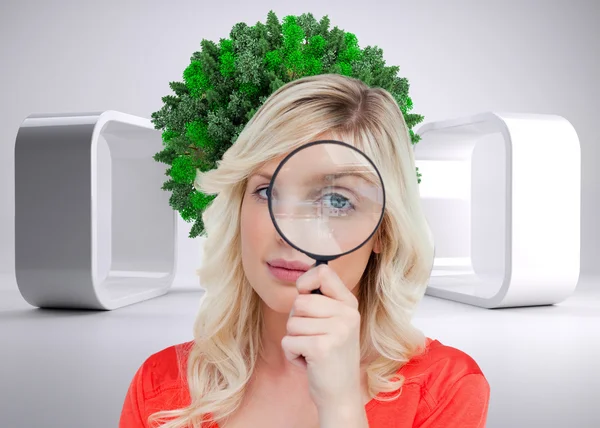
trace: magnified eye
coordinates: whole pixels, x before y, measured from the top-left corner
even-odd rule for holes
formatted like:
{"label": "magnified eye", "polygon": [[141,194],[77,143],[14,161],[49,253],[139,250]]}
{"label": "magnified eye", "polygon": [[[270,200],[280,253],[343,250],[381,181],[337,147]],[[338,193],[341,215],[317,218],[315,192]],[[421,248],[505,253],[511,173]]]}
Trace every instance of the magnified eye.
{"label": "magnified eye", "polygon": [[339,216],[346,216],[355,208],[350,199],[341,194],[336,192],[332,192],[327,194],[323,196],[322,201],[322,206],[328,209],[327,215],[332,217]]}
{"label": "magnified eye", "polygon": [[351,207],[350,201],[342,195],[337,193],[333,193],[335,194],[330,194],[325,196],[324,199],[327,203],[327,205],[331,206],[332,208],[341,209],[347,208]]}

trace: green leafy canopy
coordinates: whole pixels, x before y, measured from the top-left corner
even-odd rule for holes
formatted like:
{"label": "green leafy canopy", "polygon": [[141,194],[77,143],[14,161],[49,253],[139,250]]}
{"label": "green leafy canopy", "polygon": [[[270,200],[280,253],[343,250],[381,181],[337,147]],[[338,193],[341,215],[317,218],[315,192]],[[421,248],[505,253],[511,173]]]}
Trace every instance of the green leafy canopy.
{"label": "green leafy canopy", "polygon": [[[155,128],[162,130],[163,149],[153,157],[155,161],[167,164],[166,174],[168,178],[162,186],[163,190],[171,192],[170,206],[179,212],[184,221],[194,222],[189,235],[192,239],[204,232],[202,213],[214,197],[197,191],[193,185],[197,170],[207,171],[216,167],[223,154],[235,141],[246,124],[271,94],[286,83],[305,76],[329,73],[335,73],[359,79],[371,87],[381,87],[391,93],[404,115],[413,145],[421,139],[411,129],[423,120],[423,116],[411,112],[413,104],[408,94],[409,84],[406,78],[398,77],[399,66],[386,66],[382,50],[376,46],[360,48],[356,36],[337,27],[330,28],[330,21],[327,14],[318,22],[311,13],[285,16],[281,22],[271,9],[265,23],[257,22],[253,27],[241,22],[234,25],[228,38],[221,38],[218,43],[204,39],[200,42],[201,50],[193,53],[189,64],[183,73],[183,82],[169,82],[173,94],[162,97],[163,107],[150,115]],[[417,177],[419,184],[422,176],[417,169]]]}

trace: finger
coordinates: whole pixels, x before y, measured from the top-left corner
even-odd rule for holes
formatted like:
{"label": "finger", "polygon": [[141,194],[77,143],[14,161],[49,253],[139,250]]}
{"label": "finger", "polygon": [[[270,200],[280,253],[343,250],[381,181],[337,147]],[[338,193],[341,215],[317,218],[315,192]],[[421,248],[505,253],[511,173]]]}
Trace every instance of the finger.
{"label": "finger", "polygon": [[303,294],[297,296],[292,306],[289,317],[329,318],[342,315],[345,306],[340,302],[323,295],[313,294]]}
{"label": "finger", "polygon": [[320,280],[322,293],[327,296],[344,303],[352,308],[357,309],[358,307],[358,302],[355,296],[348,288],[333,269],[327,265],[320,265],[319,267],[318,273]]}
{"label": "finger", "polygon": [[320,288],[319,278],[317,268],[319,267],[312,267],[298,278],[296,281],[296,287],[300,295],[301,294],[310,294],[311,291]]}
{"label": "finger", "polygon": [[323,295],[345,303],[349,306],[354,308],[358,308],[358,301],[354,295],[330,266],[323,264],[311,269],[297,279],[296,284],[299,294],[308,294],[313,290],[319,288]]}
{"label": "finger", "polygon": [[332,327],[327,318],[313,318],[297,316],[293,316],[288,319],[286,327],[288,335],[292,336],[309,335],[319,335],[331,333]]}
{"label": "finger", "polygon": [[323,335],[311,336],[293,336],[285,335],[282,340],[281,343],[284,354],[287,360],[296,365],[305,367],[306,365],[314,360],[314,356],[317,355],[324,346],[321,344],[325,343]]}

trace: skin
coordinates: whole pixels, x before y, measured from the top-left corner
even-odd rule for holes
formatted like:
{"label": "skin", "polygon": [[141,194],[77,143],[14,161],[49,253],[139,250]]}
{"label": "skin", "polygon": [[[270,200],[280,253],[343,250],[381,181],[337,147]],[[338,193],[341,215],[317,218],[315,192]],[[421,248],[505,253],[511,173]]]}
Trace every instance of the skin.
{"label": "skin", "polygon": [[[312,266],[316,262],[288,245],[276,231],[269,214],[266,195],[269,179],[260,175],[272,176],[281,159],[276,159],[262,167],[258,173],[249,178],[241,207],[241,239],[243,268],[251,285],[261,299],[265,325],[263,337],[264,355],[258,362],[241,407],[230,419],[226,427],[249,426],[324,427],[368,427],[363,406],[369,401],[366,389],[366,375],[360,364],[360,352],[359,336],[360,318],[357,298],[360,280],[372,252],[380,252],[377,240],[373,238],[357,250],[323,265],[309,269],[295,283],[285,282],[273,277],[266,262],[277,258],[300,261]],[[321,288],[323,295],[310,294],[311,289]]]}

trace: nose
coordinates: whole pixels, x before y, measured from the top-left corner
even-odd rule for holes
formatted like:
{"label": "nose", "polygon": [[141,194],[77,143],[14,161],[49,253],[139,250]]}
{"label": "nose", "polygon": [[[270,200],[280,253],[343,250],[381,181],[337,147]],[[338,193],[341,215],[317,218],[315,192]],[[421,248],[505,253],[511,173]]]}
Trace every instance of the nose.
{"label": "nose", "polygon": [[272,225],[272,228],[273,232],[275,235],[276,240],[278,244],[279,245],[283,247],[292,248],[289,244],[283,237],[281,233],[279,232],[275,226],[276,225]]}
{"label": "nose", "polygon": [[274,228],[275,233],[278,244],[289,247],[289,244],[283,239],[282,235],[278,232],[276,228]]}

